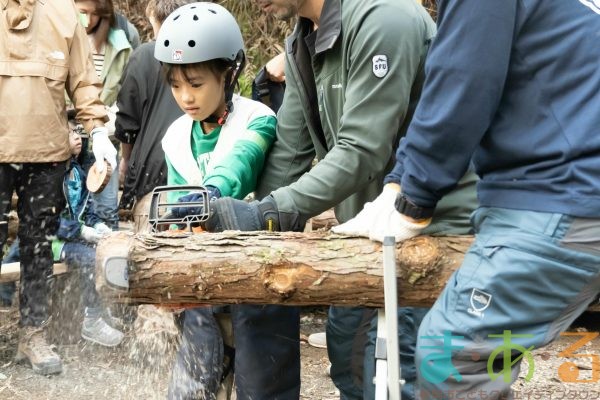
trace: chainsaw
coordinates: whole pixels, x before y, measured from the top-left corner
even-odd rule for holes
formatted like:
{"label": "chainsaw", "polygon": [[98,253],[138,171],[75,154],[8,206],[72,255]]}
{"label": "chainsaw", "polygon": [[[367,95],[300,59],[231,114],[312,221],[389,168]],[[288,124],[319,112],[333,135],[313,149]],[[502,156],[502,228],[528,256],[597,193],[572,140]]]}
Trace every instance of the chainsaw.
{"label": "chainsaw", "polygon": [[[149,229],[151,233],[159,235],[190,235],[202,231],[199,225],[210,217],[208,205],[209,199],[207,188],[201,186],[186,185],[182,186],[170,185],[156,187],[152,193],[148,213]],[[102,270],[101,275],[109,288],[125,292],[129,290],[129,271],[131,266],[128,258],[129,248],[126,246],[120,249],[114,249],[115,252],[101,261]],[[191,202],[177,202],[177,198],[190,193],[199,193],[199,200]],[[183,217],[176,217],[176,214],[183,215]],[[177,214],[172,211],[178,209]]]}
{"label": "chainsaw", "polygon": [[[194,233],[196,228],[200,226],[200,223],[205,221],[210,217],[208,205],[209,197],[207,189],[202,186],[160,186],[155,188],[152,193],[149,214],[149,225],[152,233],[167,231],[174,228],[175,225],[179,231]],[[178,198],[189,193],[197,193],[201,196],[197,201],[181,203],[183,202],[172,201],[172,198]],[[180,209],[179,214],[185,214],[182,218],[175,217],[174,209]]]}

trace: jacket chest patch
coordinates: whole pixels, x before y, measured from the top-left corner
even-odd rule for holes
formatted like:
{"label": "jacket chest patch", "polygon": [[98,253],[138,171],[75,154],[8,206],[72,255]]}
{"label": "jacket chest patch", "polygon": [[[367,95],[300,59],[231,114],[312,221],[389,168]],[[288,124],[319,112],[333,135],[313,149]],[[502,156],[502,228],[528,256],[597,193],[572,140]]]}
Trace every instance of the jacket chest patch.
{"label": "jacket chest patch", "polygon": [[387,75],[388,71],[388,67],[387,56],[385,55],[377,55],[373,57],[372,61],[373,73],[376,77],[381,78],[385,77]]}

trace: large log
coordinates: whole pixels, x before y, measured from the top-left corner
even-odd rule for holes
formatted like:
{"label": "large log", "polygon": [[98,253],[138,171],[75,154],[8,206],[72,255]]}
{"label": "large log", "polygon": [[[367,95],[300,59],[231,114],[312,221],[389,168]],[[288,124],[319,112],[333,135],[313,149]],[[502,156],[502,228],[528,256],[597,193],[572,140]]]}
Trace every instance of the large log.
{"label": "large log", "polygon": [[[120,302],[166,304],[229,304],[244,303],[257,304],[383,306],[382,245],[366,239],[321,233],[226,232],[217,234],[178,235],[121,233],[102,240],[97,249],[98,270],[97,287],[104,296]],[[460,264],[473,238],[462,236],[432,237],[422,236],[397,245],[399,304],[406,306],[430,306],[435,301],[450,275]],[[120,292],[107,287],[102,276],[102,260],[120,253],[130,260],[129,292]]]}

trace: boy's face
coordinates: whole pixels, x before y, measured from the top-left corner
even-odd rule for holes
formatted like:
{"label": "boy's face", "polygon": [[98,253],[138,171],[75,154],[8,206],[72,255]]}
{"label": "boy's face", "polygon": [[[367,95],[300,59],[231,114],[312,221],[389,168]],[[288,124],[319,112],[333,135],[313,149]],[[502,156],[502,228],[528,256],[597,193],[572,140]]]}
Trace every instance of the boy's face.
{"label": "boy's face", "polygon": [[193,68],[186,71],[187,79],[180,68],[177,68],[172,71],[171,82],[170,82],[173,95],[180,108],[194,120],[201,121],[207,118],[213,114],[220,115],[224,112],[225,108],[224,93],[224,76],[217,77],[215,74],[206,68]]}
{"label": "boy's face", "polygon": [[80,135],[76,133],[70,133],[69,138],[69,142],[71,154],[76,157],[81,153],[82,147],[82,140]]}

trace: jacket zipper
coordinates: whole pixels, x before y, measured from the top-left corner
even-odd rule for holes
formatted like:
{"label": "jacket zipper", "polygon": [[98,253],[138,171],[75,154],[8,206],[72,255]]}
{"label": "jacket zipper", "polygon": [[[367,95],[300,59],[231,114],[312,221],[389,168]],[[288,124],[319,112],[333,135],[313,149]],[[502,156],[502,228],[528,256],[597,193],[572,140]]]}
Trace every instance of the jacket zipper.
{"label": "jacket zipper", "polygon": [[333,145],[337,145],[337,135],[335,131],[334,130],[332,122],[331,122],[329,114],[325,105],[324,96],[324,88],[323,84],[321,84],[319,89],[320,105],[321,103],[320,109],[322,106],[322,112],[324,116],[331,134]]}

